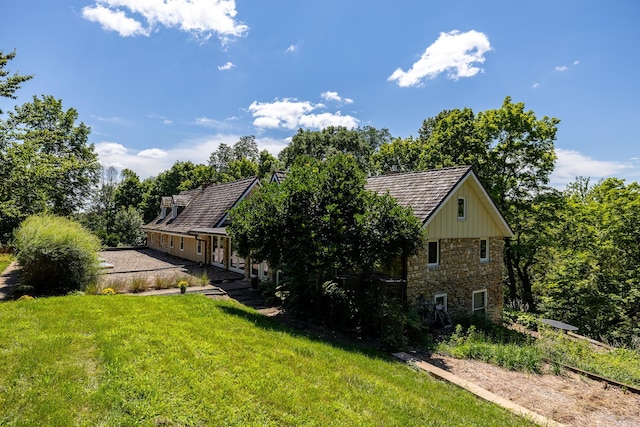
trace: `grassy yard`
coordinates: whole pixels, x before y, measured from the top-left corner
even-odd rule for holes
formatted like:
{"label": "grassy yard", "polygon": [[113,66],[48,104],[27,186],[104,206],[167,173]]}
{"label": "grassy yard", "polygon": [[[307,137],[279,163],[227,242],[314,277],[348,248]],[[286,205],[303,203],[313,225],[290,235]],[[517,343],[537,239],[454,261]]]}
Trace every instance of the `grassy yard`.
{"label": "grassy yard", "polygon": [[14,260],[14,256],[12,254],[0,253],[0,273],[2,273],[9,264]]}
{"label": "grassy yard", "polygon": [[271,425],[275,426],[328,425],[477,426],[534,425],[450,385],[433,380],[425,374],[389,359],[383,354],[329,344],[299,335],[260,315],[235,303],[215,301],[200,295],[161,297],[114,296],[73,296],[0,303],[0,425],[166,425]]}

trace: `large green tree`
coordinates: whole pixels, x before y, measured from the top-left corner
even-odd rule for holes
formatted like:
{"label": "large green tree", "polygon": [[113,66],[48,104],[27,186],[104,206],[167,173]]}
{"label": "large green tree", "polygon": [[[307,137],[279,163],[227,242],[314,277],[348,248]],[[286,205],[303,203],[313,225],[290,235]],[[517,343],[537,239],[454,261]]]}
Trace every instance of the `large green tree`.
{"label": "large green tree", "polygon": [[[21,84],[29,80],[34,76],[30,75],[22,75],[15,73],[11,75],[10,71],[5,69],[8,63],[15,58],[16,52],[14,51],[6,54],[0,49],[0,98],[5,98],[16,99],[15,92],[19,89]],[[0,110],[0,114],[4,114],[1,108]]]}
{"label": "large green tree", "polygon": [[388,129],[379,130],[369,126],[355,129],[330,126],[320,131],[315,131],[299,129],[292,139],[291,143],[280,152],[279,158],[288,169],[300,156],[309,156],[321,161],[337,153],[349,154],[353,156],[361,169],[368,170],[372,155],[382,144],[387,143],[392,139]]}
{"label": "large green tree", "polygon": [[67,216],[79,210],[84,204],[99,176],[100,166],[93,146],[87,142],[90,129],[83,123],[76,124],[78,114],[74,108],[63,110],[62,101],[51,96],[33,97],[31,102],[16,107],[1,124],[0,145],[0,235],[6,238],[23,219],[32,214],[44,212]]}
{"label": "large green tree", "polygon": [[402,257],[416,252],[422,241],[421,226],[410,210],[400,207],[389,195],[379,196],[365,190],[365,173],[360,170],[354,157],[338,153],[324,161],[301,156],[292,167],[282,185],[271,184],[262,188],[260,192],[242,203],[231,211],[232,222],[229,231],[241,254],[249,254],[258,261],[266,261],[273,267],[281,269],[293,278],[290,298],[299,300],[303,298],[311,304],[319,301],[323,283],[337,271],[371,271],[383,261],[395,257]]}
{"label": "large green tree", "polygon": [[550,317],[559,319],[579,327],[582,333],[597,339],[630,345],[640,337],[640,232],[640,187],[637,183],[625,184],[623,180],[612,178],[606,179],[591,187],[585,178],[580,178],[566,189],[563,209],[559,210],[554,221],[555,227],[554,243],[549,254],[550,261],[537,289],[542,296],[542,310]]}

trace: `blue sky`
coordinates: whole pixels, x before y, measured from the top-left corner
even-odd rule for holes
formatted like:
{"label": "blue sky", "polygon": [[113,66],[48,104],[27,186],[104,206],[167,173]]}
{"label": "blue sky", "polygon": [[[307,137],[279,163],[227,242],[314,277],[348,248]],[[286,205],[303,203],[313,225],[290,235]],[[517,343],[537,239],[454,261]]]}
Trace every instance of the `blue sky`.
{"label": "blue sky", "polygon": [[556,146],[558,160],[552,183],[560,188],[579,175],[597,178],[614,176],[640,182],[640,143],[636,126],[640,121],[639,79],[640,1],[454,1],[338,1],[104,0],[22,0],[1,2],[0,51],[18,51],[8,70],[36,76],[18,91],[18,100],[0,100],[2,110],[42,94],[52,95],[78,111],[80,120],[92,128],[90,139],[104,164],[131,168],[144,178],[158,174],[180,159],[204,164],[221,141],[232,146],[242,135],[255,135],[260,147],[277,155],[299,128],[320,129],[328,125],[387,127],[394,137],[416,136],[423,120],[445,109],[470,107],[476,112],[500,107],[506,95],[538,115],[560,118]]}

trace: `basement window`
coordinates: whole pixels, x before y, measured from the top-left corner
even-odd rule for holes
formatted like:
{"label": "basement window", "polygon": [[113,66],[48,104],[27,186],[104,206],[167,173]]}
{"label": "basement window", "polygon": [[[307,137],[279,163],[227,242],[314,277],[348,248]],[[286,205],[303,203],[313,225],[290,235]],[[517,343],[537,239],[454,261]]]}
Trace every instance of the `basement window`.
{"label": "basement window", "polygon": [[473,291],[472,296],[472,312],[486,312],[487,306],[487,289],[477,291]]}

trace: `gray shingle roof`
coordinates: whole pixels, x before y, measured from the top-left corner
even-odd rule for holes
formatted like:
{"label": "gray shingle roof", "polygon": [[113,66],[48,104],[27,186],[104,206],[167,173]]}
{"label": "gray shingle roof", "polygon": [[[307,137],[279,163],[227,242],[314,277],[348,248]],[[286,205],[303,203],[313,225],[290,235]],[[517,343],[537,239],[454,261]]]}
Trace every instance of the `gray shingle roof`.
{"label": "gray shingle roof", "polygon": [[419,220],[424,224],[456,187],[473,169],[469,166],[464,166],[429,170],[427,171],[404,173],[395,173],[367,178],[365,188],[380,194],[387,192],[402,206],[411,207]]}
{"label": "gray shingle roof", "polygon": [[160,216],[142,228],[146,230],[162,231],[173,233],[188,233],[194,229],[219,227],[230,209],[258,182],[257,178],[253,177],[232,182],[216,184],[182,192],[178,195],[173,197],[177,207],[186,202],[185,206],[178,214],[176,218],[172,218],[170,210],[164,219]]}

